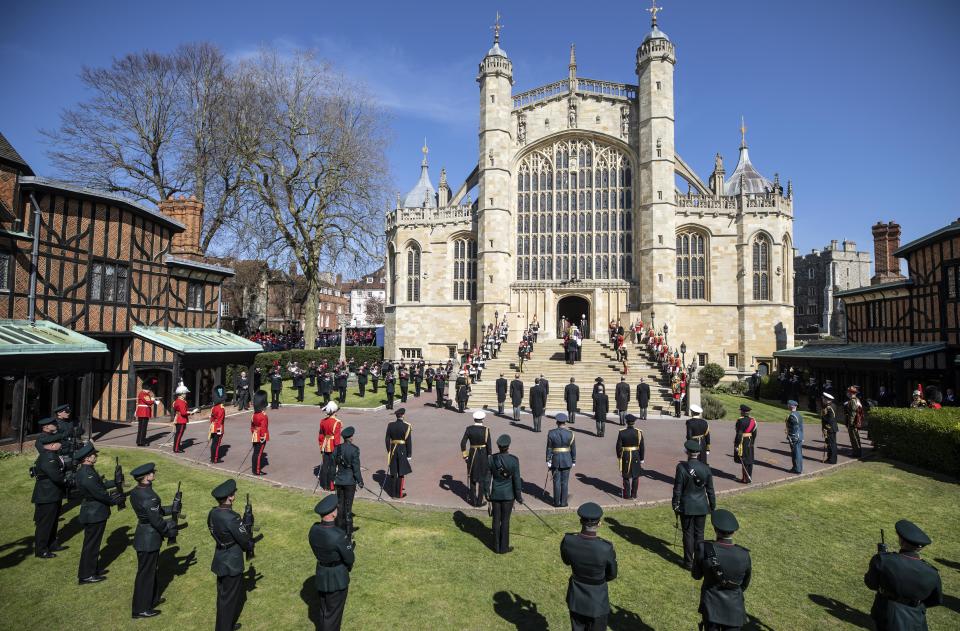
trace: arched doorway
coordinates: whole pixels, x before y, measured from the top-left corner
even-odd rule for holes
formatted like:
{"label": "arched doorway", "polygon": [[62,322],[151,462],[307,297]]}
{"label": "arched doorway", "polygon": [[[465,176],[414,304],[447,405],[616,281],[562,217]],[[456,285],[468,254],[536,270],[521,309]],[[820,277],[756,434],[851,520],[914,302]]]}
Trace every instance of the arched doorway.
{"label": "arched doorway", "polygon": [[562,337],[563,333],[562,329],[562,325],[565,319],[569,323],[576,324],[581,330],[582,335],[587,339],[590,335],[590,309],[589,301],[585,298],[573,295],[561,298],[557,304],[557,325],[558,337]]}

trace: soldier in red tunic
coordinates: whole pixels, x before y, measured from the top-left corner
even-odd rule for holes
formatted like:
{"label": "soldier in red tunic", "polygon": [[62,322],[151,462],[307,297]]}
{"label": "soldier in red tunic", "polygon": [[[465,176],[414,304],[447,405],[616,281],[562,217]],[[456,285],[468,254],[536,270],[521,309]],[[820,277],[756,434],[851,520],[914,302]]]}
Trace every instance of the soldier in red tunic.
{"label": "soldier in red tunic", "polygon": [[177,399],[173,403],[175,430],[174,442],[173,449],[174,453],[183,453],[181,446],[181,441],[186,429],[190,413],[186,399],[186,395],[191,391],[181,381],[176,390]]}
{"label": "soldier in red tunic", "polygon": [[320,422],[318,440],[322,456],[322,461],[320,471],[320,484],[324,489],[334,490],[334,481],[336,474],[336,468],[334,456],[335,448],[342,443],[341,431],[343,423],[333,415],[340,409],[336,402],[330,401],[323,409],[327,416]]}
{"label": "soldier in red tunic", "polygon": [[153,414],[156,402],[154,398],[154,394],[151,387],[156,380],[150,380],[145,384],[143,388],[138,394],[135,415],[137,419],[138,425],[137,437],[136,442],[137,446],[147,446],[146,435],[149,420]]}
{"label": "soldier in red tunic", "polygon": [[269,439],[268,418],[264,411],[266,407],[266,393],[262,391],[258,391],[254,401],[254,412],[251,423],[251,441],[253,445],[252,471],[254,475],[267,475],[262,471],[263,457],[265,446]]}
{"label": "soldier in red tunic", "polygon": [[210,427],[209,431],[210,435],[210,463],[218,463],[222,462],[220,455],[220,449],[223,438],[224,429],[225,411],[222,398],[218,396],[215,400],[210,416]]}

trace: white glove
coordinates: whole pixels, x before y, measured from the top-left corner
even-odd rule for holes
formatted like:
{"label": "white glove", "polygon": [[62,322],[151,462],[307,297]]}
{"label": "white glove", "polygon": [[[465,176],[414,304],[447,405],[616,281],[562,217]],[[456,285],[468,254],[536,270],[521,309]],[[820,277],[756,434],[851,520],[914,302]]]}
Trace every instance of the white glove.
{"label": "white glove", "polygon": [[645,461],[643,459],[642,461],[641,459],[640,464],[643,465]]}
{"label": "white glove", "polygon": [[407,457],[408,461],[412,461],[412,457],[408,457],[408,459]]}
{"label": "white glove", "polygon": [[575,467],[576,465],[576,463],[572,463],[572,467]]}
{"label": "white glove", "polygon": [[551,468],[551,463],[552,462],[548,461],[546,463],[547,468]]}
{"label": "white glove", "polygon": [[709,455],[710,453],[710,452],[708,449],[705,453],[707,454],[705,455]]}

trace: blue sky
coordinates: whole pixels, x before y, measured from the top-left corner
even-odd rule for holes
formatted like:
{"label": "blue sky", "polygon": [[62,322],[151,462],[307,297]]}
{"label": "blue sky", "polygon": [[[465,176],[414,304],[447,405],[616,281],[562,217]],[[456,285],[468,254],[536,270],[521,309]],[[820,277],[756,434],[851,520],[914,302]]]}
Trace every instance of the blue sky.
{"label": "blue sky", "polygon": [[[846,237],[871,250],[870,225],[878,220],[899,220],[906,242],[960,217],[959,197],[948,186],[958,173],[960,78],[960,2],[953,0],[729,0],[664,0],[659,24],[677,45],[676,90],[676,139],[678,153],[706,180],[718,150],[731,170],[736,161],[740,115],[746,116],[752,161],[764,175],[792,179],[795,189],[795,244],[802,253]],[[405,192],[416,182],[423,138],[428,137],[433,182],[445,165],[455,189],[477,161],[477,65],[492,41],[490,26],[498,8],[503,15],[502,45],[513,61],[516,93],[565,77],[570,43],[576,43],[580,76],[635,83],[634,54],[649,26],[648,2],[382,2],[346,3],[230,0],[197,2],[55,1],[14,3],[4,14],[7,25],[0,43],[6,89],[0,104],[0,128],[38,173],[53,176],[38,129],[56,127],[61,109],[85,98],[77,76],[82,65],[102,66],[127,52],[148,49],[169,51],[182,42],[210,40],[235,57],[264,46],[313,48],[367,88],[389,114],[393,140],[387,149],[395,188]]]}

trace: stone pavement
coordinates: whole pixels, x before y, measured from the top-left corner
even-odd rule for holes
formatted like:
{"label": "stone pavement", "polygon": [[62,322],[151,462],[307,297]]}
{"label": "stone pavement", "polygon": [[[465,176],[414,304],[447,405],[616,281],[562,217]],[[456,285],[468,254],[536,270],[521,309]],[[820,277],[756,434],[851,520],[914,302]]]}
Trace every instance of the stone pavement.
{"label": "stone pavement", "polygon": [[[670,500],[676,463],[683,459],[684,420],[658,416],[637,423],[646,440],[645,466],[636,501],[619,498],[621,482],[614,448],[619,427],[614,413],[608,417],[605,438],[596,437],[593,417],[581,413],[571,428],[576,433],[577,463],[570,474],[570,511],[586,500],[606,506],[630,506]],[[413,473],[407,477],[404,503],[469,510],[465,467],[459,445],[465,427],[472,423],[471,414],[434,408],[434,393],[425,393],[419,398],[409,397],[406,417],[413,427]],[[264,482],[312,490],[317,482],[313,470],[320,461],[317,433],[323,415],[319,407],[288,405],[268,412],[271,438],[265,451]],[[753,485],[739,484],[740,466],[733,462],[734,421],[712,421],[711,425],[712,447],[709,458],[717,493],[737,491],[801,477],[788,473],[791,463],[782,422],[759,422]],[[546,431],[556,425],[550,416],[544,420],[542,434],[533,433],[530,414],[523,414],[519,425],[489,412],[486,421],[493,442],[502,432],[513,438],[511,452],[520,458],[524,492],[535,508],[554,510],[549,496],[552,486],[545,463]],[[224,477],[250,474],[249,412],[238,413],[228,406],[221,465],[209,465],[206,444],[208,423],[200,418],[190,423],[184,438],[185,453],[174,457],[223,472]],[[393,417],[391,410],[341,410],[337,416],[347,425],[356,427],[355,443],[360,447],[366,487],[378,492],[385,465],[384,433],[386,425]],[[821,463],[823,445],[819,423],[805,425],[804,477],[831,467]],[[122,424],[97,427],[94,437],[101,445],[135,446],[136,427]],[[149,427],[150,447],[141,448],[146,462],[157,450],[171,454],[172,424],[157,421]],[[850,460],[847,434],[843,426],[838,436],[840,465]],[[358,491],[357,498],[374,499],[369,493]],[[864,439],[864,454],[872,452]]]}

